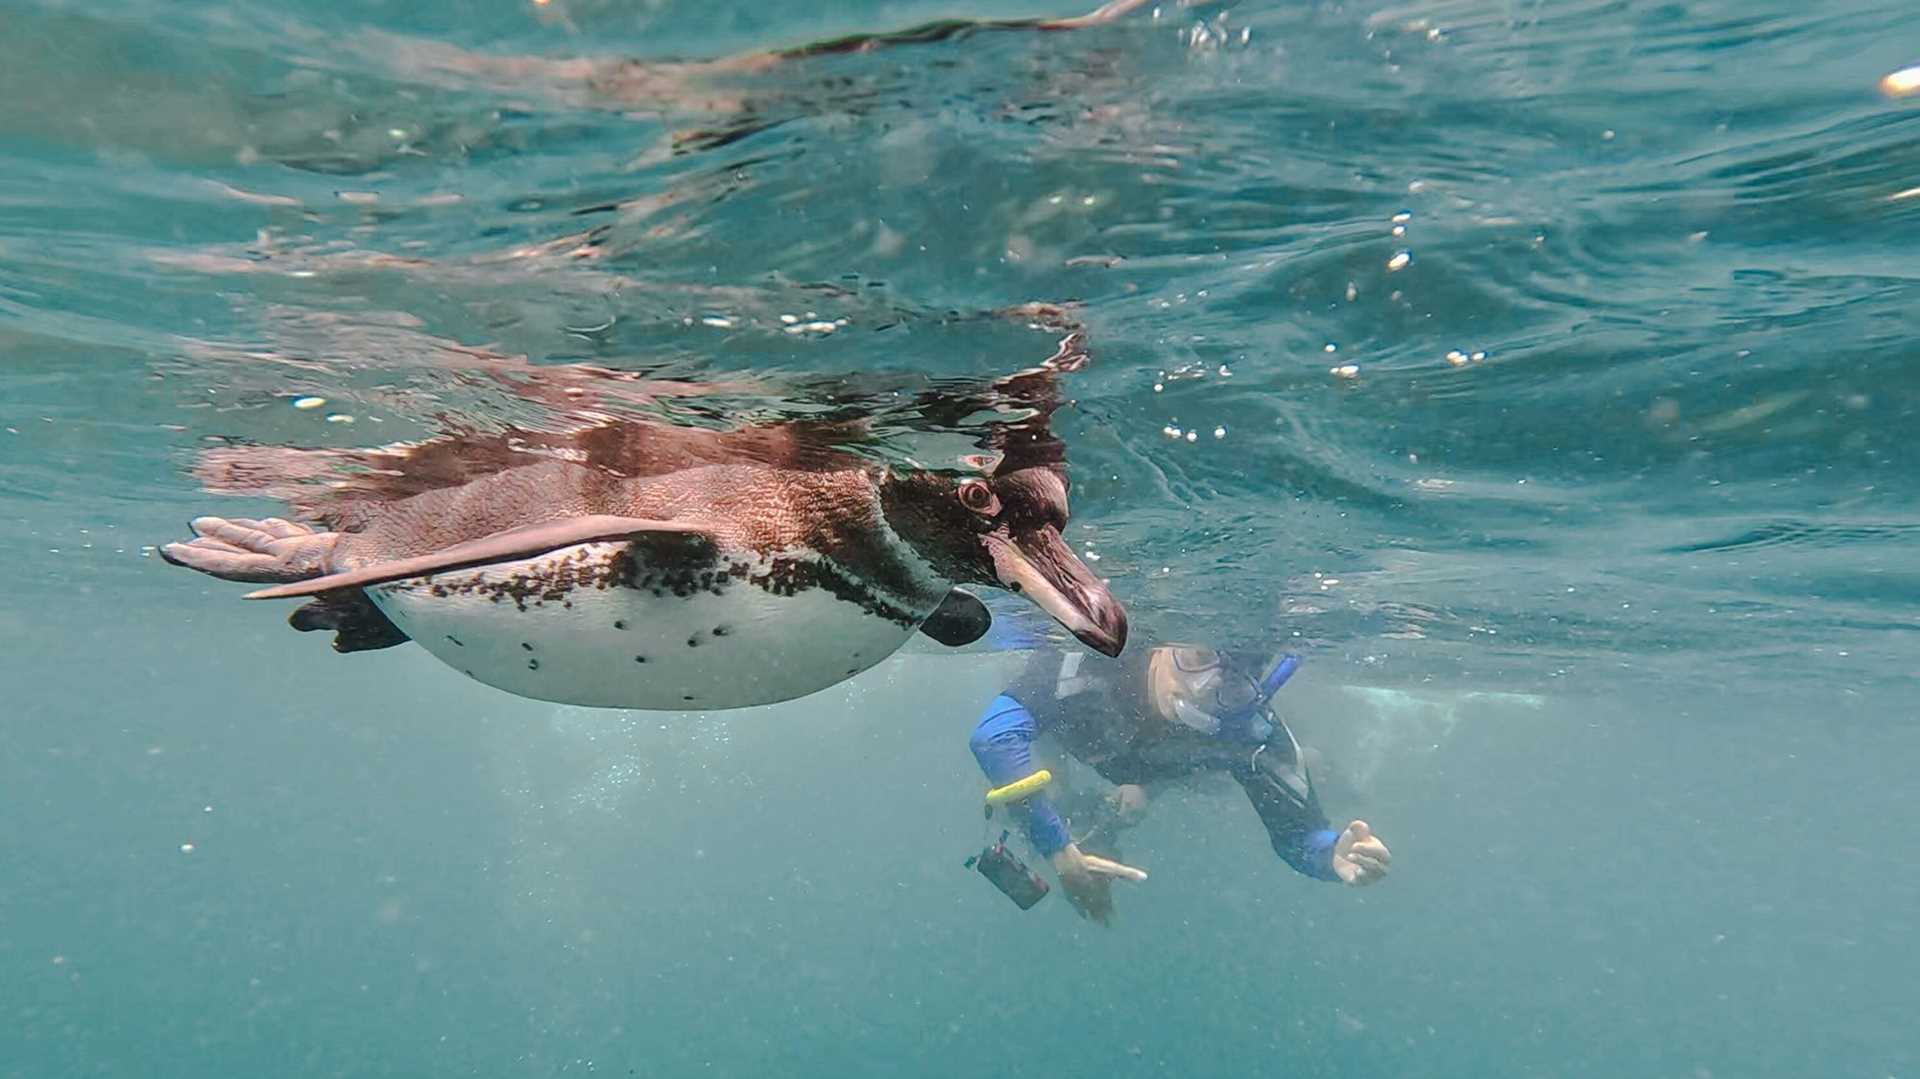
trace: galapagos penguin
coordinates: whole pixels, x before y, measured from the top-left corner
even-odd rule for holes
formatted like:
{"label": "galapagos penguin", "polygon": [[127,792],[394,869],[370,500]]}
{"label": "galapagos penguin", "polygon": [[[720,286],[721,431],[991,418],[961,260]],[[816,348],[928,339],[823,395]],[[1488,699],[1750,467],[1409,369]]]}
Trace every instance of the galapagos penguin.
{"label": "galapagos penguin", "polygon": [[[955,585],[999,586],[1028,598],[1088,646],[1111,657],[1122,651],[1127,631],[1125,611],[1061,538],[1068,510],[1063,454],[1030,414],[1024,425],[1000,428],[994,449],[960,474],[880,464],[798,424],[720,432],[610,419],[562,435],[521,431],[442,438],[417,446],[361,454],[366,470],[316,496],[283,494],[317,527],[280,519],[197,518],[193,540],[162,547],[163,559],[224,579],[272,584],[246,598],[314,597],[289,618],[297,630],[332,629],[343,653],[415,641],[444,663],[485,684],[525,697],[568,704],[664,710],[722,709],[788,701],[834,684],[880,663],[918,630],[945,644],[966,644],[986,631],[985,606]],[[313,476],[313,451],[244,447],[228,450],[226,489],[271,490],[261,477]]]}

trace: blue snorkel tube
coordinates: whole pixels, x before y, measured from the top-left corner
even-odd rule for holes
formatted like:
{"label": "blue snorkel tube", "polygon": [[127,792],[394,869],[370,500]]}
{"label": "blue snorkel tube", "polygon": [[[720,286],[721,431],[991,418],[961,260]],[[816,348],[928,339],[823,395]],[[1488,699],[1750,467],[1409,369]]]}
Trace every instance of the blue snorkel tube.
{"label": "blue snorkel tube", "polygon": [[1274,661],[1259,683],[1261,695],[1257,705],[1264,707],[1272,697],[1290,678],[1297,669],[1302,658],[1292,652],[1283,652]]}
{"label": "blue snorkel tube", "polygon": [[1256,691],[1251,701],[1220,716],[1220,731],[1221,735],[1256,743],[1263,743],[1274,733],[1274,725],[1265,715],[1271,699],[1298,669],[1302,657],[1290,652],[1282,652],[1273,659],[1256,683]]}

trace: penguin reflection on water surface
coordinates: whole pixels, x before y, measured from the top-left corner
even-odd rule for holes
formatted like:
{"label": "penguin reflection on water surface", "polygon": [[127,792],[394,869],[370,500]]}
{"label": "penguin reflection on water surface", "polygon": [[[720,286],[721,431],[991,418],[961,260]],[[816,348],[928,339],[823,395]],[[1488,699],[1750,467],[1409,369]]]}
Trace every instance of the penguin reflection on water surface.
{"label": "penguin reflection on water surface", "polygon": [[[955,584],[998,586],[1024,595],[1092,649],[1117,656],[1127,637],[1125,611],[1064,542],[1068,487],[1060,445],[1046,430],[1053,378],[1081,358],[1075,334],[1043,367],[996,382],[992,398],[935,402],[933,408],[955,416],[1018,399],[1028,418],[989,425],[980,471],[962,475],[888,465],[842,449],[859,424],[804,422],[716,431],[621,419],[569,431],[452,435],[418,445],[363,452],[234,447],[208,452],[200,471],[211,490],[282,497],[304,522],[203,517],[192,522],[197,538],[162,548],[165,560],[229,580],[274,583],[247,598],[315,597],[289,619],[296,629],[334,629],[336,650],[355,651],[416,641],[443,662],[484,683],[524,697],[579,705],[672,710],[744,707],[793,699],[839,682],[882,661],[919,629],[946,644],[964,644],[986,631],[985,607]],[[344,462],[364,469],[321,487],[302,482]]]}

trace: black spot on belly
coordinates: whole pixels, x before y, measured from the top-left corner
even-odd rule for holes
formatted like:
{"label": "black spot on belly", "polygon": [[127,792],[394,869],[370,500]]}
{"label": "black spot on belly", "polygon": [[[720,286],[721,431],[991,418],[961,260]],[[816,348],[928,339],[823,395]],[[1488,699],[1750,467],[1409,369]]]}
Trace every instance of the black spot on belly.
{"label": "black spot on belly", "polygon": [[731,632],[731,627],[724,625],[717,626],[711,631],[714,636],[719,637],[728,636]]}
{"label": "black spot on belly", "polygon": [[691,702],[695,700],[695,695],[683,695],[683,701]]}
{"label": "black spot on belly", "polygon": [[688,648],[699,647],[700,641],[697,634],[687,638],[687,644]]}
{"label": "black spot on belly", "polygon": [[627,623],[623,620],[616,620],[613,627],[617,630],[625,630],[627,627]]}
{"label": "black spot on belly", "polygon": [[643,655],[636,655],[634,659],[636,663],[644,664],[648,662],[647,658]]}
{"label": "black spot on belly", "polygon": [[460,647],[464,647],[464,644],[457,638],[450,634],[446,635],[446,637],[450,642]]}
{"label": "black spot on belly", "polygon": [[849,676],[859,673],[860,668],[856,667],[851,667],[846,670],[845,674]]}
{"label": "black spot on belly", "polygon": [[533,651],[533,647],[530,643],[526,642],[522,642],[522,648],[525,650],[530,652]]}
{"label": "black spot on belly", "polygon": [[540,666],[539,660],[537,658],[528,660],[528,667],[532,670],[538,670]]}

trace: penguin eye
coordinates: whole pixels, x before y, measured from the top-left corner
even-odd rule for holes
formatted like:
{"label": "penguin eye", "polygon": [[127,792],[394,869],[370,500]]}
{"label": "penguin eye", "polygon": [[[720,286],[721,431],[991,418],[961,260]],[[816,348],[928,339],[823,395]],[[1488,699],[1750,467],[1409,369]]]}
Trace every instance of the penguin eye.
{"label": "penguin eye", "polygon": [[969,480],[960,484],[956,495],[964,506],[975,513],[987,517],[991,517],[999,513],[1001,507],[997,497],[985,482],[977,480]]}

